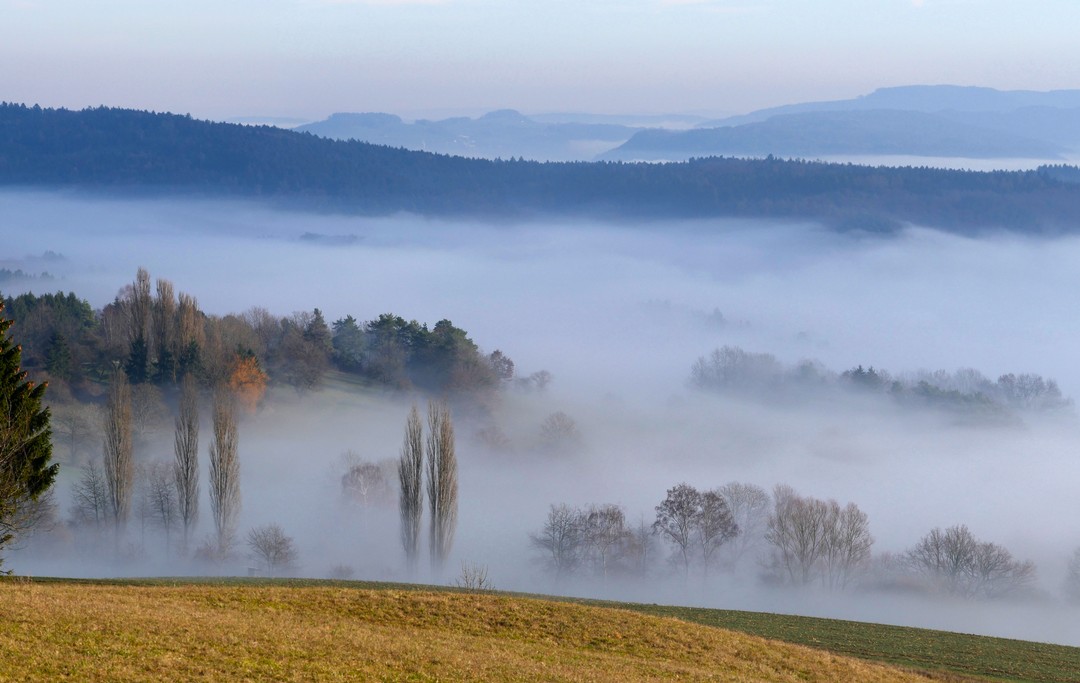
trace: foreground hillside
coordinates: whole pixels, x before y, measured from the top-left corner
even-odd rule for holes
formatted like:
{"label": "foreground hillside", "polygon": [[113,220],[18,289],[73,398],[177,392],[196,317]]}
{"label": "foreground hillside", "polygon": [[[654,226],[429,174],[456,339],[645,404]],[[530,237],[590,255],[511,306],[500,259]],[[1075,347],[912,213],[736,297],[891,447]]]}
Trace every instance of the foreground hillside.
{"label": "foreground hillside", "polygon": [[654,680],[663,679],[729,681],[919,681],[925,677],[811,649],[666,618],[641,615],[622,610],[485,594],[367,589],[340,586],[107,584],[67,582],[46,583],[5,581],[0,584],[0,679],[21,681],[282,680],[484,680],[501,681]]}

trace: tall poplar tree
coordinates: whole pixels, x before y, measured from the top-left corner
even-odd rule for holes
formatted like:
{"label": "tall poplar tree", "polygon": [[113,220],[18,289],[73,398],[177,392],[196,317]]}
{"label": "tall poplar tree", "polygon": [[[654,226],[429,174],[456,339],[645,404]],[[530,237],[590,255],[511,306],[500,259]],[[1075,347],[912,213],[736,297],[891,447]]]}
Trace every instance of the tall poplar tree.
{"label": "tall poplar tree", "polygon": [[210,500],[217,536],[217,553],[220,558],[228,555],[235,541],[236,526],[241,504],[239,481],[238,439],[235,404],[235,400],[229,391],[223,387],[214,392],[212,425],[213,435],[209,455]]}
{"label": "tall poplar tree", "polygon": [[410,575],[415,572],[419,554],[419,544],[423,506],[423,464],[424,460],[423,425],[417,408],[414,404],[407,419],[404,438],[400,454],[398,471],[400,488],[399,508],[401,525],[401,538],[406,558],[406,564]]}
{"label": "tall poplar tree", "polygon": [[449,410],[445,404],[433,402],[429,404],[427,447],[427,484],[428,502],[431,515],[430,524],[429,546],[432,569],[436,576],[441,573],[452,546],[456,529],[458,502],[457,462],[456,458],[453,427]]}

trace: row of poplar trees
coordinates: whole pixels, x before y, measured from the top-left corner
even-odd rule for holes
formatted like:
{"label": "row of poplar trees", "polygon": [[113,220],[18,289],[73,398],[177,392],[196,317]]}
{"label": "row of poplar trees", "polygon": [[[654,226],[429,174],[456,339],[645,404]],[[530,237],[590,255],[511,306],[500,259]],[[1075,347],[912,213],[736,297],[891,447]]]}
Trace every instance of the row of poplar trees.
{"label": "row of poplar trees", "polygon": [[[212,438],[209,445],[209,494],[216,532],[213,547],[207,548],[211,556],[225,557],[233,544],[240,505],[238,439],[235,398],[227,388],[221,387],[214,391],[212,406]],[[112,519],[118,544],[130,515],[135,476],[132,424],[131,386],[124,369],[118,369],[110,386],[105,416],[103,453],[105,513]],[[176,426],[172,467],[173,491],[163,490],[159,494],[176,502],[161,504],[174,511],[183,530],[183,553],[188,551],[190,534],[198,520],[200,487],[198,458],[199,442],[199,417],[198,390],[193,377],[189,374],[182,379]],[[76,491],[77,497],[93,493],[94,484],[83,483]]]}
{"label": "row of poplar trees", "polygon": [[415,574],[419,559],[425,482],[430,519],[429,534],[429,550],[432,572],[436,577],[441,574],[453,543],[457,519],[458,497],[457,465],[452,421],[447,406],[441,403],[431,402],[428,407],[426,440],[424,433],[424,425],[417,407],[413,406],[407,419],[399,463],[401,537],[410,574]]}

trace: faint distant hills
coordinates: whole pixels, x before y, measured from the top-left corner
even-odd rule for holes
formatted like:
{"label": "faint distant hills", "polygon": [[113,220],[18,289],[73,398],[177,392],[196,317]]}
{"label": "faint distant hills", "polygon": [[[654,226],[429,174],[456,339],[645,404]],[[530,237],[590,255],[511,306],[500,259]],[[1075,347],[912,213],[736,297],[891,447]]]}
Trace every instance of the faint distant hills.
{"label": "faint distant hills", "polygon": [[486,159],[525,159],[543,161],[617,160],[628,161],[676,161],[711,156],[822,158],[907,156],[970,159],[1007,159],[1064,160],[1080,156],[1080,90],[1036,91],[1004,91],[982,87],[916,85],[881,89],[853,99],[789,104],[716,120],[678,114],[645,116],[574,113],[526,115],[511,109],[497,110],[476,118],[462,117],[409,121],[388,113],[335,113],[325,120],[298,126],[294,130],[338,140],[354,140],[413,150]]}
{"label": "faint distant hills", "polygon": [[682,160],[694,157],[718,155],[806,157],[873,155],[903,155],[933,157],[1062,159],[1080,152],[1080,90],[1037,91],[1003,91],[987,88],[942,85],[883,88],[855,99],[795,104],[759,110],[748,114],[700,123],[694,130],[683,131],[639,130],[628,142],[600,156],[612,160]]}
{"label": "faint distant hills", "polygon": [[[418,120],[410,123],[395,115],[383,113],[335,113],[325,120],[296,127],[295,130],[337,140],[355,140],[414,150],[461,156],[494,159],[524,158],[543,161],[588,160],[623,143],[646,125],[692,125],[702,120],[694,117],[606,117],[592,115],[553,115],[529,117],[514,110],[505,109],[491,112],[478,118],[458,117],[439,120]],[[634,121],[636,125],[627,125],[627,120]]]}

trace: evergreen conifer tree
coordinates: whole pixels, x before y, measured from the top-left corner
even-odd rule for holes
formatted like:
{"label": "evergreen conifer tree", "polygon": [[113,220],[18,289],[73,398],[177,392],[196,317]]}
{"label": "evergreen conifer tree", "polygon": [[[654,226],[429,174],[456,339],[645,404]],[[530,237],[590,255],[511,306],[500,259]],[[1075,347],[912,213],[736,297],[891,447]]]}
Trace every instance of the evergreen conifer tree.
{"label": "evergreen conifer tree", "polygon": [[33,521],[33,509],[40,496],[48,490],[55,480],[59,465],[51,464],[52,448],[49,408],[41,406],[46,385],[26,380],[27,373],[21,369],[21,346],[13,343],[7,336],[13,321],[3,318],[4,303],[0,299],[0,550],[14,539],[15,535]]}

